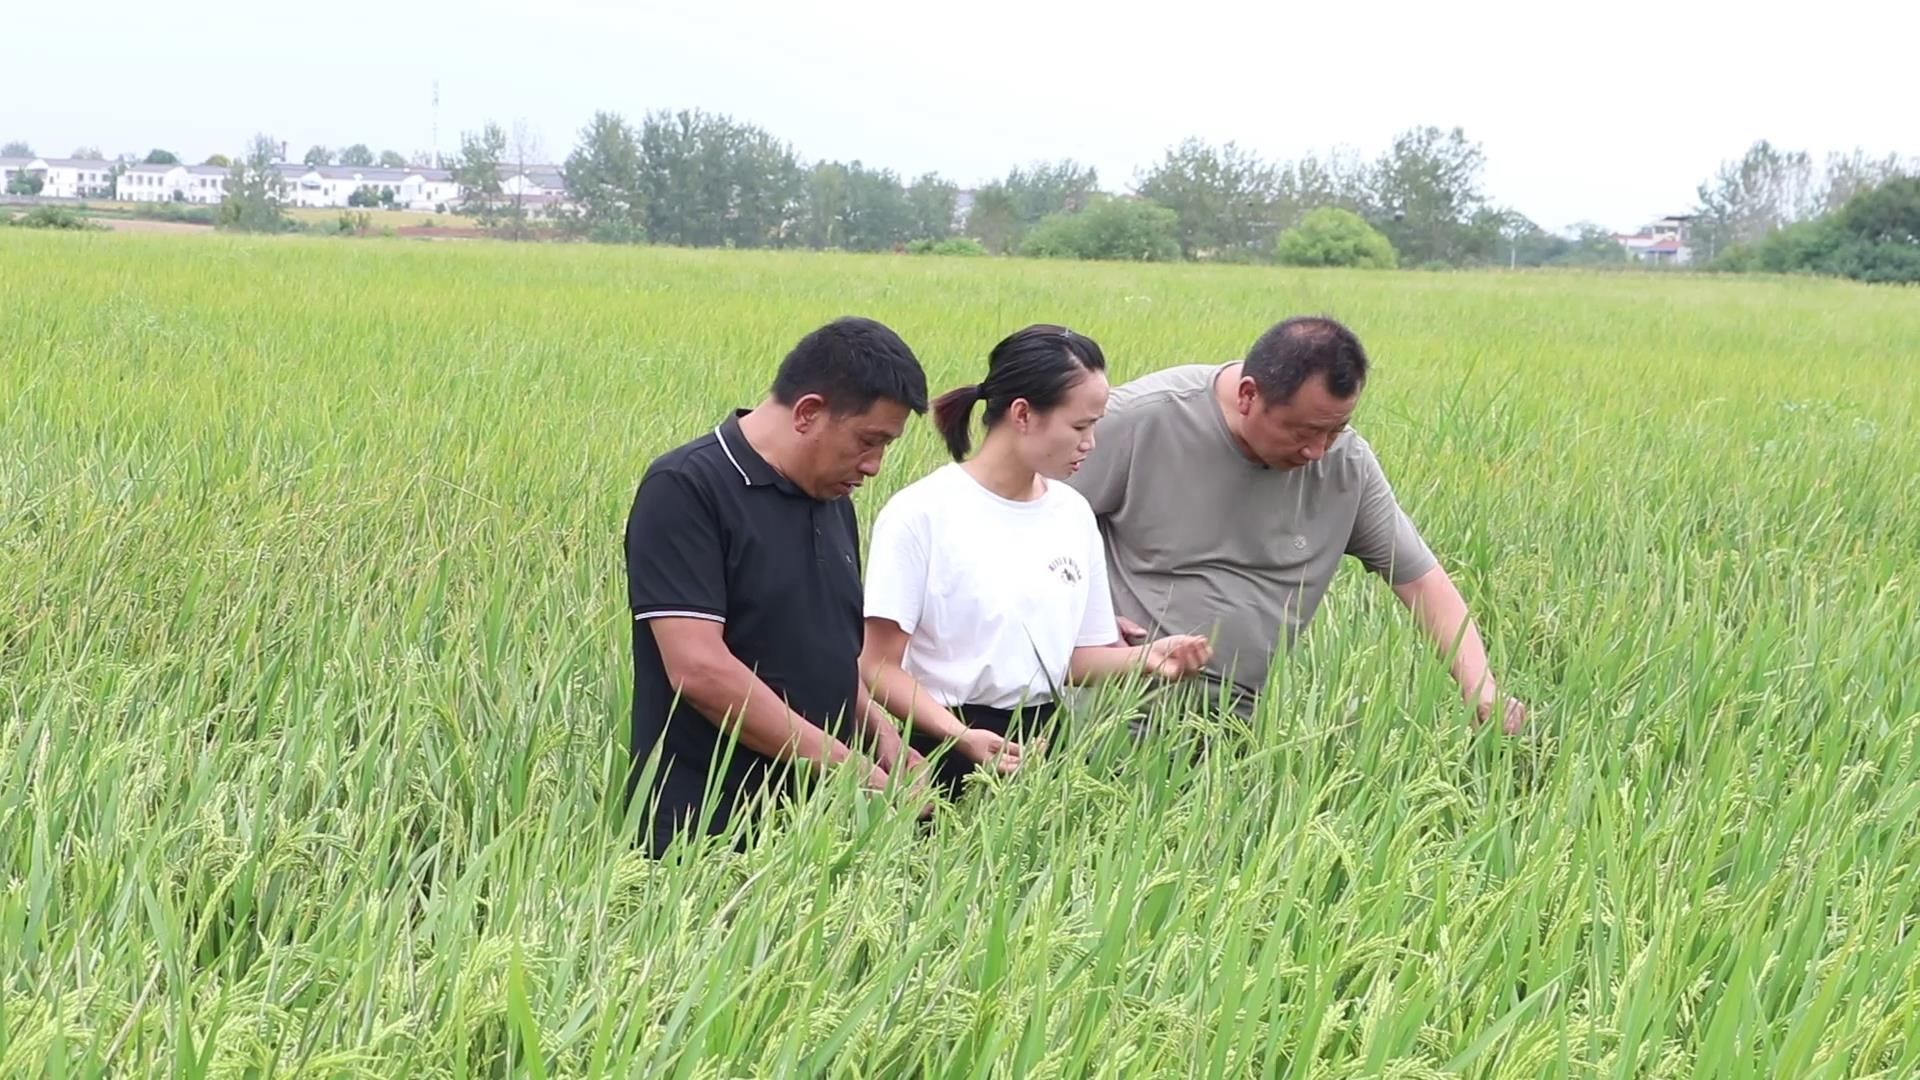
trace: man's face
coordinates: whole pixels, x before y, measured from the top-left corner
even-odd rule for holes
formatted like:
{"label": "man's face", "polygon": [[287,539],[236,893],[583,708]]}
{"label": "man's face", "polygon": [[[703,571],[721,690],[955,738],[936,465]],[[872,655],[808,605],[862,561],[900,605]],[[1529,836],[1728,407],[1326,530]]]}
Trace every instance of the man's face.
{"label": "man's face", "polygon": [[801,436],[802,456],[801,467],[789,478],[812,498],[828,500],[844,497],[869,478],[878,474],[886,448],[903,433],[910,410],[901,403],[879,399],[862,413],[835,416],[817,395],[808,395],[797,402],[794,411],[795,430]]}
{"label": "man's face", "polygon": [[1308,378],[1286,403],[1268,403],[1259,393],[1254,380],[1242,377],[1238,390],[1238,404],[1241,416],[1241,437],[1255,457],[1270,468],[1280,470],[1298,469],[1322,458],[1346,427],[1358,402],[1359,393],[1343,400],[1329,391],[1323,374],[1316,373]]}

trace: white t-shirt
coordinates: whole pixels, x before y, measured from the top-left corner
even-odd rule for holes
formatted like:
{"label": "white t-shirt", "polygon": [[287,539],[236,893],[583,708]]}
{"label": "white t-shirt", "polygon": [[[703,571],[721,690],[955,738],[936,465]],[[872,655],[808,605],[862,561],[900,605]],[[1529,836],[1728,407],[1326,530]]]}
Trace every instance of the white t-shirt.
{"label": "white t-shirt", "polygon": [[892,620],[910,635],[902,666],[943,706],[979,705],[1005,709],[1052,700],[1054,687],[1065,687],[1071,652],[1076,647],[1118,643],[1102,540],[1086,498],[1066,484],[1048,481],[1043,496],[1031,501],[1006,500],[985,488],[957,464],[949,464],[898,492],[879,512],[871,533],[865,596],[865,616]]}

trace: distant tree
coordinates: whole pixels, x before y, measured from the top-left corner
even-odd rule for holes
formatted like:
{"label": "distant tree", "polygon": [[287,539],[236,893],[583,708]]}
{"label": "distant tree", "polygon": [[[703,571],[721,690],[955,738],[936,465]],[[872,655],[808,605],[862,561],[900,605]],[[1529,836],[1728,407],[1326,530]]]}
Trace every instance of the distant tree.
{"label": "distant tree", "polygon": [[1025,225],[1031,225],[1050,215],[1061,213],[1074,213],[1089,207],[1099,193],[1097,171],[1089,166],[1081,166],[1070,158],[1050,163],[1042,162],[1011,170],[1002,183],[1013,201],[1017,217]]}
{"label": "distant tree", "polygon": [[726,116],[695,111],[649,113],[642,121],[639,131],[647,236],[657,242],[690,246],[774,247],[799,242],[803,200],[807,197],[807,177],[791,147],[764,130]]}
{"label": "distant tree", "polygon": [[410,164],[405,156],[396,151],[390,149],[381,151],[378,162],[381,167],[388,168],[405,168]]}
{"label": "distant tree", "polygon": [[1094,199],[1086,209],[1076,213],[1062,212],[1043,219],[1022,237],[1019,253],[1030,257],[1169,262],[1181,259],[1176,212],[1144,200],[1105,196]]}
{"label": "distant tree", "polygon": [[488,121],[479,133],[462,133],[460,154],[452,169],[453,177],[460,190],[459,210],[475,218],[483,228],[492,228],[499,215],[504,195],[502,163],[507,151],[506,132],[496,123]]}
{"label": "distant tree", "polygon": [[280,173],[274,166],[278,151],[278,142],[263,133],[252,140],[247,153],[235,161],[230,168],[224,200],[220,208],[219,222],[221,227],[244,232],[280,232],[286,225],[282,199],[283,182]]}
{"label": "distant tree", "polygon": [[155,165],[175,165],[180,163],[179,158],[173,153],[163,149],[156,148],[149,151],[144,160],[144,164]]}
{"label": "distant tree", "polygon": [[838,162],[818,162],[808,171],[806,179],[806,195],[801,209],[800,236],[803,243],[814,249],[838,249],[846,246],[846,212],[849,184],[846,166]]}
{"label": "distant tree", "polygon": [[1278,167],[1275,220],[1283,226],[1292,224],[1307,211],[1325,206],[1332,206],[1363,213],[1366,208],[1370,178],[1368,165],[1347,154],[1337,153],[1323,158],[1311,155]]}
{"label": "distant tree", "polygon": [[1209,258],[1243,259],[1264,253],[1276,228],[1275,207],[1279,197],[1280,173],[1275,167],[1231,142],[1217,148],[1197,138],[1189,138],[1168,151],[1162,161],[1135,181],[1139,195],[1175,211],[1179,221],[1179,238],[1183,253],[1188,259]]}
{"label": "distant tree", "polygon": [[526,202],[530,168],[545,155],[537,134],[522,120],[517,120],[513,127],[508,146],[508,161],[518,181],[507,194],[496,220],[495,230],[513,240],[525,239],[531,232]]}
{"label": "distant tree", "polygon": [[1732,246],[1755,243],[1773,231],[1814,216],[1820,211],[1820,193],[1816,192],[1811,160],[1806,153],[1781,151],[1766,140],[1758,140],[1739,160],[1723,162],[1714,175],[1698,187],[1691,242],[1709,260]]}
{"label": "distant tree", "polygon": [[906,190],[906,198],[910,208],[912,223],[910,230],[916,239],[940,240],[950,237],[954,233],[958,189],[956,185],[932,172],[919,177]]}
{"label": "distant tree", "polygon": [[1724,254],[1714,265],[1719,269],[1832,275],[1873,283],[1920,283],[1920,177],[1897,176],[1856,195],[1835,213],[1789,225]]}
{"label": "distant tree", "polygon": [[820,162],[807,175],[807,194],[802,207],[799,235],[808,246],[863,251],[889,250],[914,238],[915,211],[896,175],[885,169],[870,169],[857,160],[851,163]]}
{"label": "distant tree", "polygon": [[7,194],[21,196],[38,196],[44,188],[44,181],[41,176],[22,170],[15,174],[8,182],[6,188]]}
{"label": "distant tree", "polygon": [[374,165],[376,159],[373,151],[365,143],[356,143],[339,152],[338,163],[343,166],[356,167],[370,167]]}
{"label": "distant tree", "polygon": [[1022,228],[1012,196],[1003,184],[995,182],[978,190],[967,215],[965,226],[968,236],[982,244],[989,252],[1005,253],[1011,250],[1018,239]]}
{"label": "distant tree", "polygon": [[1400,133],[1367,173],[1364,216],[1389,239],[1403,265],[1415,266],[1433,263],[1456,265],[1488,260],[1498,239],[1497,224],[1481,216],[1487,205],[1480,186],[1485,153],[1457,127],[1447,131],[1425,126]]}
{"label": "distant tree", "polygon": [[563,165],[563,174],[573,209],[564,222],[571,232],[598,242],[639,243],[646,239],[644,194],[641,178],[641,161],[637,136],[631,125],[616,113],[597,112],[580,134],[580,141]]}
{"label": "distant tree", "polygon": [[1614,237],[1611,231],[1589,222],[1583,222],[1573,227],[1573,239],[1563,249],[1547,260],[1546,265],[1576,267],[1623,265],[1629,261],[1629,254]]}
{"label": "distant tree", "polygon": [[1538,226],[1519,211],[1503,208],[1487,208],[1482,211],[1476,223],[1478,227],[1491,230],[1499,238],[1499,249],[1495,254],[1494,262],[1514,269],[1519,266],[1518,251],[1521,241],[1541,232]]}
{"label": "distant tree", "polygon": [[900,178],[890,169],[869,167],[857,160],[849,164],[848,217],[847,245],[853,250],[864,251],[893,250],[916,238],[917,224],[915,209]]}
{"label": "distant tree", "polygon": [[1853,238],[1866,243],[1900,245],[1920,249],[1920,176],[1898,176],[1874,186],[1853,196],[1837,213],[1837,224]]}
{"label": "distant tree", "polygon": [[1276,259],[1284,265],[1315,267],[1348,267],[1364,269],[1391,269],[1397,266],[1397,257],[1389,239],[1352,211],[1331,207],[1323,207],[1309,212],[1295,225],[1280,234],[1276,242]]}
{"label": "distant tree", "polygon": [[1844,239],[1825,267],[1826,271],[1869,282],[1920,283],[1920,177],[1896,177],[1854,196],[1832,218],[1836,229]]}
{"label": "distant tree", "polygon": [[216,153],[209,156],[203,164],[209,166],[215,166],[225,168],[230,168],[232,164],[231,160],[227,155]]}
{"label": "distant tree", "polygon": [[97,146],[83,145],[74,149],[69,156],[74,159],[92,161],[104,160],[104,155]]}
{"label": "distant tree", "polygon": [[36,156],[28,142],[16,140],[7,142],[0,146],[0,157],[20,157],[31,158]]}
{"label": "distant tree", "polygon": [[1099,194],[1097,171],[1066,158],[1054,163],[1041,162],[1010,170],[1006,177],[978,189],[965,226],[969,235],[983,243],[990,251],[1005,252],[1017,248],[1024,233],[1049,216],[1074,213],[1091,205]]}
{"label": "distant tree", "polygon": [[[1880,158],[1871,158],[1862,150],[1857,148],[1849,153],[1830,153],[1826,160],[1823,178],[1816,193],[1816,215],[1837,212],[1857,195],[1877,187],[1902,173],[1904,164],[1896,153]],[[1920,174],[1920,161],[1915,161],[1913,171]]]}
{"label": "distant tree", "polygon": [[334,160],[333,152],[322,145],[314,145],[308,149],[302,159],[304,164],[310,167],[317,167],[331,165]]}
{"label": "distant tree", "polygon": [[1545,230],[1524,216],[1515,213],[1502,234],[1507,248],[1507,265],[1516,268],[1533,268],[1547,265],[1570,249],[1571,243],[1567,238]]}

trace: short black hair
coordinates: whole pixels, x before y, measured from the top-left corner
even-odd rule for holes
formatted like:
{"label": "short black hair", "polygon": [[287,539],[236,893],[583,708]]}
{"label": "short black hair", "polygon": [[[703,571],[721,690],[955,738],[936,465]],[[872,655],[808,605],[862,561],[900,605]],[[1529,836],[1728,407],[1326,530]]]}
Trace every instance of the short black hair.
{"label": "short black hair", "polygon": [[916,356],[895,331],[872,319],[851,316],[839,318],[807,334],[783,359],[770,390],[774,400],[789,407],[808,394],[821,395],[832,415],[841,416],[863,413],[881,398],[902,404],[917,414],[924,414],[928,406],[926,376]]}
{"label": "short black hair", "polygon": [[1339,399],[1350,399],[1358,393],[1367,379],[1368,359],[1364,349],[1352,331],[1332,318],[1321,316],[1303,316],[1286,319],[1267,330],[1250,349],[1243,362],[1243,374],[1254,380],[1266,404],[1286,404],[1313,374],[1323,374],[1329,392]]}

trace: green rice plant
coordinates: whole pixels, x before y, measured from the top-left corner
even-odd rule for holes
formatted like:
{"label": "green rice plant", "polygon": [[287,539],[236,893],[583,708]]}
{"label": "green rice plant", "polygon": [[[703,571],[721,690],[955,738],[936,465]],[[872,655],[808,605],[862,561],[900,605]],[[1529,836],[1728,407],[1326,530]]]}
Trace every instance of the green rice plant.
{"label": "green rice plant", "polygon": [[[1823,281],[1562,274],[1424,274],[619,249],[5,231],[0,243],[0,1076],[1905,1077],[1920,1071],[1920,581],[1920,451],[1912,294]],[[1057,321],[1099,338],[1122,378],[1170,364],[1230,360],[1280,316],[1327,311],[1357,328],[1378,367],[1355,422],[1381,452],[1398,493],[1472,601],[1502,674],[1536,709],[1522,737],[1472,730],[1451,683],[1384,589],[1349,569],[1250,722],[1195,702],[1154,705],[1144,737],[1129,734],[1139,688],[1108,688],[1074,704],[1065,741],[1012,778],[988,778],[926,822],[839,772],[748,835],[656,864],[633,852],[617,798],[631,688],[619,532],[645,463],[757,397],[792,340],[849,311],[889,322],[919,351],[936,390],[975,378],[991,342],[1027,321]],[[858,502],[861,518],[942,459],[936,436],[918,421]]]}

